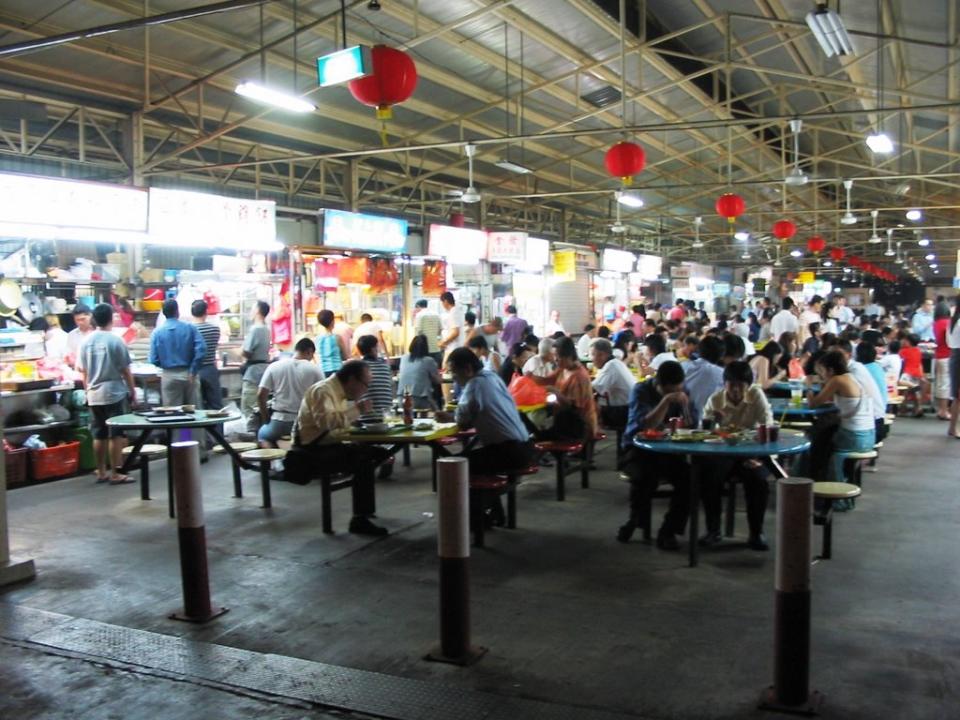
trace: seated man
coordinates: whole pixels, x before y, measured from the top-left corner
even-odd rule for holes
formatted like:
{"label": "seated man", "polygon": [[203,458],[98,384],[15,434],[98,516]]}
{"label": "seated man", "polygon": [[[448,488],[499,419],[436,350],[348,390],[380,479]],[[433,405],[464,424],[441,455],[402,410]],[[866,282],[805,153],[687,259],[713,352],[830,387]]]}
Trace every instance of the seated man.
{"label": "seated man", "polygon": [[[723,539],[720,531],[722,483],[727,477],[734,476],[743,483],[746,500],[749,537],[748,546],[755,550],[766,551],[769,547],[763,532],[763,522],[769,493],[768,482],[770,473],[758,459],[719,458],[710,460],[710,464],[703,467],[701,488],[706,524],[706,534],[699,539],[699,545],[710,546],[718,543]],[[704,417],[713,419],[718,426],[752,429],[757,424],[772,424],[773,418],[768,400],[759,385],[753,384],[753,373],[748,362],[734,361],[727,365],[723,372],[724,388],[711,396],[704,411]]]}
{"label": "seated man", "polygon": [[591,347],[591,354],[593,365],[598,371],[593,383],[593,389],[599,396],[600,418],[604,426],[616,429],[624,429],[627,424],[630,394],[636,382],[636,378],[623,362],[613,356],[613,347],[607,339],[595,339]]}
{"label": "seated man", "polygon": [[372,407],[371,411],[360,416],[361,422],[377,423],[382,422],[393,406],[394,393],[392,372],[389,364],[379,353],[379,342],[376,336],[370,335],[363,335],[358,338],[356,345],[362,360],[370,370],[371,380],[365,398],[371,401]]}
{"label": "seated man", "polygon": [[[259,383],[257,399],[261,418],[270,420],[260,427],[257,438],[262,448],[276,448],[280,438],[291,433],[302,398],[310,387],[324,379],[324,372],[314,363],[315,347],[314,342],[308,338],[303,338],[295,345],[293,357],[280,360],[268,365]],[[271,406],[273,412],[268,412],[267,401],[272,392],[273,399]]]}
{"label": "seated man", "polygon": [[697,349],[697,357],[686,362],[682,363],[685,375],[685,388],[690,397],[696,413],[702,416],[704,407],[709,399],[714,393],[723,388],[723,368],[721,364],[724,354],[725,347],[723,341],[715,335],[708,335],[700,339]]}
{"label": "seated man", "polygon": [[374,472],[375,468],[391,456],[388,451],[377,446],[352,444],[339,441],[336,436],[338,431],[347,430],[360,415],[371,410],[372,402],[359,399],[366,394],[371,381],[370,370],[362,360],[352,360],[345,363],[334,374],[309,388],[303,397],[293,430],[293,446],[284,459],[285,479],[302,484],[309,482],[313,469],[320,468],[333,472],[353,472],[353,517],[348,528],[352,533],[372,535],[386,535],[389,531],[372,523],[369,519],[375,512]]}
{"label": "seated man", "polygon": [[534,449],[527,430],[521,421],[518,410],[503,381],[493,372],[484,368],[481,360],[467,348],[456,348],[447,359],[447,368],[463,389],[454,417],[447,413],[437,413],[436,419],[449,422],[454,419],[461,429],[476,428],[478,446],[466,452],[471,474],[490,474],[525,468],[534,462]]}
{"label": "seated man", "polygon": [[680,547],[675,535],[683,534],[689,513],[689,471],[683,457],[639,450],[633,444],[634,437],[645,430],[662,430],[667,424],[669,418],[676,417],[685,418],[687,426],[694,427],[698,420],[689,397],[684,388],[684,370],[677,361],[666,361],[659,367],[655,377],[634,386],[630,401],[628,423],[623,439],[625,458],[623,466],[631,478],[630,518],[618,531],[617,538],[620,542],[628,542],[636,528],[642,526],[646,519],[645,509],[660,480],[665,478],[674,488],[669,507],[657,536],[657,546],[662,549],[676,550]]}

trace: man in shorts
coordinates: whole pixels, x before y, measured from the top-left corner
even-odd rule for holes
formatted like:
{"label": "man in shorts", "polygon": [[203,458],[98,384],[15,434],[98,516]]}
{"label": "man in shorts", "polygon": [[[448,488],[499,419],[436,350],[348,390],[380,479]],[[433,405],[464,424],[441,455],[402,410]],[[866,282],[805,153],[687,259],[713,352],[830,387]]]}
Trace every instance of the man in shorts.
{"label": "man in shorts", "polygon": [[96,475],[98,483],[121,484],[133,482],[128,476],[119,474],[116,470],[122,463],[122,451],[127,441],[121,431],[110,428],[106,425],[107,419],[128,413],[128,401],[132,402],[134,398],[134,379],[130,368],[131,360],[127,347],[121,339],[112,333],[113,307],[103,303],[96,306],[92,313],[92,321],[96,329],[83,344],[79,356],[79,364],[86,390],[86,397],[90,412],[90,425],[97,466]]}

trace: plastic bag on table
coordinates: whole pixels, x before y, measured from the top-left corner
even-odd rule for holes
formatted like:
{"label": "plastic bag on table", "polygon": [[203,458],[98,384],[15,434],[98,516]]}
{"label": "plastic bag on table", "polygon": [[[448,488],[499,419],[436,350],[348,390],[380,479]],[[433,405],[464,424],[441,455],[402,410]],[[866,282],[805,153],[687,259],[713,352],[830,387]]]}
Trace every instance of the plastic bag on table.
{"label": "plastic bag on table", "polygon": [[545,388],[537,384],[530,378],[517,374],[510,382],[508,389],[516,404],[521,407],[526,406],[533,406],[546,404],[547,398],[547,392]]}

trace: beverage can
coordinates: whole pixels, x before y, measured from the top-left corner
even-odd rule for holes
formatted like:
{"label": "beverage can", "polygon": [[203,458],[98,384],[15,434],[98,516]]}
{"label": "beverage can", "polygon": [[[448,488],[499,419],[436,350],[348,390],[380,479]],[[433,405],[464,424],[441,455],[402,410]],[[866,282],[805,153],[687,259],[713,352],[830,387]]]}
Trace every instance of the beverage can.
{"label": "beverage can", "polygon": [[779,438],[780,426],[777,422],[767,427],[767,436],[769,442],[777,442]]}
{"label": "beverage can", "polygon": [[681,421],[681,417],[671,417],[668,421],[668,425],[670,430],[674,432],[680,427]]}
{"label": "beverage can", "polygon": [[764,443],[768,442],[768,426],[765,424],[759,424],[757,427],[757,441],[760,443]]}

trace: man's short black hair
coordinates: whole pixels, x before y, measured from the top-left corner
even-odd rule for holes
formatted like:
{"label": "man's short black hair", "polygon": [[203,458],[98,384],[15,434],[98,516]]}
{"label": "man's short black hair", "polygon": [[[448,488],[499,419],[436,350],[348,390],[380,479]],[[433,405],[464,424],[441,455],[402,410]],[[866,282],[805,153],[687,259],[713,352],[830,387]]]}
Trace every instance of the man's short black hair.
{"label": "man's short black hair", "polygon": [[697,348],[698,355],[705,360],[715,365],[719,365],[724,354],[725,349],[725,345],[723,341],[715,335],[705,335],[699,342]]}
{"label": "man's short black hair", "polygon": [[654,333],[646,336],[643,342],[653,355],[658,355],[666,352],[666,343],[661,334]]}
{"label": "man's short black hair", "polygon": [[485,350],[483,351],[490,349],[486,339],[483,335],[478,335],[474,337],[469,339],[467,343],[467,347],[472,349]]}
{"label": "man's short black hair", "polygon": [[455,299],[451,291],[444,291],[440,296],[441,302],[446,302],[451,304],[455,304]]}
{"label": "man's short black hair", "polygon": [[735,361],[730,363],[724,368],[723,377],[724,382],[731,382],[752,384],[754,379],[753,372],[748,362],[743,361]]}
{"label": "man's short black hair", "polygon": [[787,310],[791,309],[794,305],[794,301],[789,297],[785,297],[782,302],[782,309]]}
{"label": "man's short black hair", "polygon": [[302,338],[295,344],[294,348],[295,352],[302,354],[307,354],[315,352],[316,349],[315,344],[310,338]]}
{"label": "man's short black hair", "polygon": [[176,300],[171,299],[164,301],[162,308],[162,313],[166,319],[174,319],[179,317],[179,306]]}
{"label": "man's short black hair", "polygon": [[78,315],[87,314],[91,314],[90,308],[86,305],[82,303],[77,303],[74,308],[72,312],[74,317]]}
{"label": "man's short black hair", "polygon": [[865,364],[873,362],[876,360],[877,354],[876,346],[874,344],[867,342],[862,342],[857,345],[855,353],[855,359],[859,362]]}
{"label": "man's short black hair", "polygon": [[415,306],[418,308],[425,308],[429,305],[426,299],[421,299],[416,301]]}
{"label": "man's short black hair", "polygon": [[745,352],[745,348],[743,340],[740,336],[733,333],[728,333],[723,337],[724,349],[724,355],[738,360],[744,356]]}
{"label": "man's short black hair", "polygon": [[357,341],[357,349],[360,351],[361,355],[366,355],[376,348],[379,342],[375,335],[362,335]]}
{"label": "man's short black hair", "polygon": [[462,370],[468,369],[472,369],[474,374],[479,373],[483,368],[483,363],[469,348],[461,347],[452,351],[448,357],[447,364],[451,372],[455,373]]}
{"label": "man's short black hair", "polygon": [[600,326],[598,329],[598,338],[609,338],[611,333],[610,334],[610,329],[606,326]]}
{"label": "man's short black hair", "polygon": [[361,360],[354,359],[348,361],[342,365],[340,369],[336,371],[336,376],[343,385],[350,380],[362,380],[366,378],[369,371],[366,364]]}
{"label": "man's short black hair", "polygon": [[264,301],[257,301],[257,310],[261,317],[265,318],[269,315],[270,309],[270,305]]}
{"label": "man's short black hair", "polygon": [[509,314],[517,314],[517,309],[515,305],[508,305],[506,308],[506,312]]}
{"label": "man's short black hair", "polygon": [[367,313],[363,313],[360,318],[361,322],[372,322],[373,318],[371,314]]}
{"label": "man's short black hair", "polygon": [[475,313],[470,311],[464,313],[464,320],[465,324],[470,325],[476,325],[477,317]]}
{"label": "man's short black hair", "polygon": [[656,373],[656,382],[661,386],[671,386],[682,385],[685,379],[685,374],[682,365],[676,361],[666,361],[659,366]]}
{"label": "man's short black hair", "polygon": [[96,305],[92,313],[92,319],[95,326],[100,328],[105,327],[111,324],[113,319],[113,307],[110,305],[105,303],[101,303]]}
{"label": "man's short black hair", "polygon": [[593,330],[596,326],[591,323],[589,323],[584,326],[583,332],[587,333]]}
{"label": "man's short black hair", "polygon": [[203,299],[197,299],[191,305],[191,314],[193,317],[200,318],[206,316],[208,313],[208,305]]}

